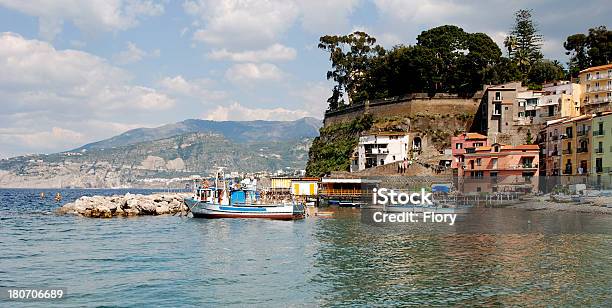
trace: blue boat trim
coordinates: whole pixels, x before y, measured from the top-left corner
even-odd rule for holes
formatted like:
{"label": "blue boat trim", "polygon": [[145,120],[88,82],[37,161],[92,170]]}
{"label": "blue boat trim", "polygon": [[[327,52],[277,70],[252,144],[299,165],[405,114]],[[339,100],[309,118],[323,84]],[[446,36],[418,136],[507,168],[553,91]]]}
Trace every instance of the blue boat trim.
{"label": "blue boat trim", "polygon": [[229,211],[233,212],[237,211],[250,212],[266,212],[266,209],[264,208],[252,207],[242,207],[226,206],[222,206],[218,208],[223,211]]}

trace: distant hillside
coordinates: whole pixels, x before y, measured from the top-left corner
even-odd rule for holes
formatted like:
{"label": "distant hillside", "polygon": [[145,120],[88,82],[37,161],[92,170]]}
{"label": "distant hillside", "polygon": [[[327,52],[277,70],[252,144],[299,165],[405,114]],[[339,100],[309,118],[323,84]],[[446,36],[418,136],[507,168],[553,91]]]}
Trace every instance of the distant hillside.
{"label": "distant hillside", "polygon": [[293,121],[215,121],[194,119],[190,119],[172,124],[169,124],[154,128],[141,128],[130,130],[114,137],[85,145],[72,151],[77,152],[84,149],[88,150],[118,147],[142,142],[162,139],[174,136],[192,133],[214,133],[219,134],[231,141],[240,143],[249,142],[261,142],[294,140],[302,138],[313,138],[319,135],[319,129],[322,125],[322,121],[314,118],[306,118]]}
{"label": "distant hillside", "polygon": [[321,125],[321,121],[311,118],[306,118],[295,121],[254,121],[244,122],[230,121],[220,122],[197,120],[189,120],[156,128],[135,129],[109,139],[86,145],[75,150],[47,155],[43,154],[23,156],[0,160],[0,187],[56,187],[60,185],[66,187],[140,187],[149,185],[146,179],[183,177],[195,174],[208,175],[219,167],[226,167],[226,171],[249,172],[286,170],[290,171],[304,169],[307,161],[309,148]]}

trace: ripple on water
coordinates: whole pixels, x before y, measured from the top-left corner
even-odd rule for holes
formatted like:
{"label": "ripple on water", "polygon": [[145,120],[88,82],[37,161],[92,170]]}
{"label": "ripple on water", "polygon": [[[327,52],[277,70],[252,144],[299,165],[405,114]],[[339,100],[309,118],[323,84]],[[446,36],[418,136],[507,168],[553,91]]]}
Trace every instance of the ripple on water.
{"label": "ripple on water", "polygon": [[[356,211],[343,211],[332,219],[311,218],[296,222],[280,222],[260,220],[202,220],[168,216],[105,220],[49,215],[59,205],[50,199],[38,200],[38,190],[0,190],[0,286],[66,286],[70,297],[61,305],[74,306],[106,306],[239,305],[346,305],[518,305],[560,306],[601,305],[610,302],[612,267],[612,236],[599,234],[540,235],[536,234],[485,234],[441,235],[413,234],[400,228],[379,228],[362,224]],[[62,190],[65,203],[82,195],[124,193],[114,191]],[[50,197],[55,191],[45,191]]]}

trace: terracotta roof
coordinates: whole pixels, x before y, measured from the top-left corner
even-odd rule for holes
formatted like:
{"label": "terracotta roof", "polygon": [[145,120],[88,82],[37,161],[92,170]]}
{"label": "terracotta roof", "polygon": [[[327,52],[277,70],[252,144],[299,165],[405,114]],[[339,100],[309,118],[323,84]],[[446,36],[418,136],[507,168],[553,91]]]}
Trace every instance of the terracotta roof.
{"label": "terracotta roof", "polygon": [[539,146],[538,145],[528,144],[525,144],[516,146],[512,147],[507,148],[509,149],[518,150],[539,150]]}
{"label": "terracotta roof", "polygon": [[590,72],[603,70],[608,69],[612,69],[612,63],[608,64],[599,66],[591,67],[584,70],[580,71],[580,74]]}
{"label": "terracotta roof", "polygon": [[466,139],[486,139],[487,137],[481,134],[477,133],[466,133]]}
{"label": "terracotta roof", "polygon": [[476,148],[476,151],[490,151],[492,147],[490,146],[484,146]]}

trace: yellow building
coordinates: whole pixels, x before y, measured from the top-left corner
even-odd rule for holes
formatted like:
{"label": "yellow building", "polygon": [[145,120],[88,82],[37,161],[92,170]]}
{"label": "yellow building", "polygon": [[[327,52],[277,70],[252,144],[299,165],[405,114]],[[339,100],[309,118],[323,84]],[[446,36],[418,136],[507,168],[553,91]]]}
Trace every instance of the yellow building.
{"label": "yellow building", "polygon": [[[592,137],[591,131],[592,129],[592,121],[593,115],[584,115],[574,119],[576,130],[576,136],[577,134],[576,143],[577,151],[575,159],[573,163],[573,169],[571,174],[576,175],[586,175],[589,173],[591,165]],[[563,168],[567,168],[566,164]]]}
{"label": "yellow building", "polygon": [[612,64],[605,65],[593,67],[581,71],[579,75],[579,81],[585,96],[584,101],[584,113],[588,114],[593,113],[612,110]]}
{"label": "yellow building", "polygon": [[592,149],[592,155],[591,172],[599,176],[606,174],[608,182],[612,174],[612,113],[607,113],[597,114],[592,121]]}
{"label": "yellow building", "polygon": [[302,178],[300,179],[295,179],[291,181],[291,191],[292,195],[297,196],[318,196],[318,186],[319,178]]}

